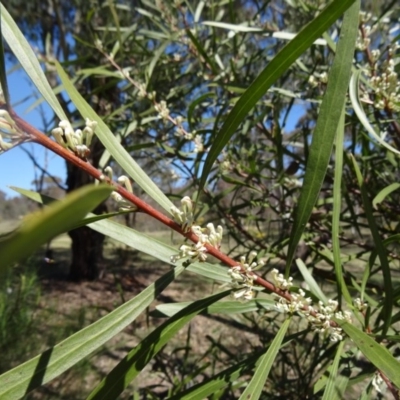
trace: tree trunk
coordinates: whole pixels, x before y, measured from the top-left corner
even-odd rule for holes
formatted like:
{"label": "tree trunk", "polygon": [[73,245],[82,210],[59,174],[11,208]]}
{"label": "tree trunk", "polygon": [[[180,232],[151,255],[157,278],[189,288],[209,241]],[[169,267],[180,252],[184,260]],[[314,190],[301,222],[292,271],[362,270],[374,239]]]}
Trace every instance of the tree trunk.
{"label": "tree trunk", "polygon": [[82,227],[69,232],[72,242],[71,251],[72,249],[72,257],[69,274],[70,279],[76,281],[97,279],[103,267],[103,247],[104,235],[101,234],[87,227]]}
{"label": "tree trunk", "polygon": [[[75,281],[88,280],[94,280],[98,278],[100,273],[104,267],[103,250],[104,235],[97,232],[87,227],[82,227],[69,232],[72,242],[71,248],[72,252],[69,274],[70,279]],[[67,163],[67,182],[68,192],[72,191],[84,185],[93,183],[93,178],[78,168]],[[98,206],[93,212],[99,214],[107,212],[107,206],[103,203]],[[98,150],[101,145],[97,139],[92,147],[92,154],[102,154]],[[93,157],[90,161],[92,165],[98,166],[98,157]]]}

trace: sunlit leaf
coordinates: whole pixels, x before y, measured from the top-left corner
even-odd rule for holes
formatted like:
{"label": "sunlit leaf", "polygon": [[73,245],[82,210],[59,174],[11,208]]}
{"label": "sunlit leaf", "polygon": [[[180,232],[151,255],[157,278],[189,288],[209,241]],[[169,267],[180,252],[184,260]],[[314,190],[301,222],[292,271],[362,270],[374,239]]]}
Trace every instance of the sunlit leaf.
{"label": "sunlit leaf", "polygon": [[151,197],[168,212],[173,205],[172,203],[159,188],[141,168],[132,158],[122,146],[108,127],[76,89],[71,82],[59,63],[56,63],[58,73],[68,94],[83,117],[96,121],[98,125],[96,130],[96,134],[105,147],[118,163],[135,182]]}
{"label": "sunlit leaf", "polygon": [[35,86],[57,115],[62,120],[67,120],[66,114],[62,108],[45,76],[34,52],[22,33],[8,12],[2,4],[0,4],[1,10],[2,33],[7,43]]}
{"label": "sunlit leaf", "polygon": [[62,200],[54,204],[43,210],[27,216],[22,223],[18,230],[0,240],[0,271],[13,262],[20,260],[34,252],[37,248],[59,234],[67,231],[73,228],[87,213],[91,211],[111,194],[112,190],[108,185],[90,185],[79,189],[69,194]]}

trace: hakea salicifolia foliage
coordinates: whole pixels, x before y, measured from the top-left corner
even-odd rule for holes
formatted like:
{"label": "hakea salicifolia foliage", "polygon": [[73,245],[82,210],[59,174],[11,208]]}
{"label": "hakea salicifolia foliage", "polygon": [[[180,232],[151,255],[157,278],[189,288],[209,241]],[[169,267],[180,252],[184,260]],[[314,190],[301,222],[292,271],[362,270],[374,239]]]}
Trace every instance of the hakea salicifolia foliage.
{"label": "hakea salicifolia foliage", "polygon": [[175,206],[171,207],[171,213],[174,219],[181,227],[184,233],[193,232],[198,238],[198,242],[190,245],[184,244],[180,246],[178,254],[171,256],[171,262],[174,263],[180,259],[187,258],[191,261],[197,260],[203,263],[207,258],[207,249],[206,245],[210,245],[218,249],[220,248],[223,234],[223,228],[219,225],[216,229],[212,223],[207,224],[206,229],[198,225],[194,225],[193,204],[191,199],[186,195],[181,201],[182,208],[179,209]]}
{"label": "hakea salicifolia foliage", "polygon": [[25,141],[29,140],[30,136],[24,132],[20,130],[10,115],[7,110],[0,110],[0,154]]}
{"label": "hakea salicifolia foliage", "polygon": [[59,127],[52,130],[52,134],[58,144],[71,151],[79,157],[85,159],[90,153],[89,147],[95,131],[97,124],[98,123],[87,118],[86,121],[84,130],[79,129],[73,130],[70,123],[65,120],[60,121]]}

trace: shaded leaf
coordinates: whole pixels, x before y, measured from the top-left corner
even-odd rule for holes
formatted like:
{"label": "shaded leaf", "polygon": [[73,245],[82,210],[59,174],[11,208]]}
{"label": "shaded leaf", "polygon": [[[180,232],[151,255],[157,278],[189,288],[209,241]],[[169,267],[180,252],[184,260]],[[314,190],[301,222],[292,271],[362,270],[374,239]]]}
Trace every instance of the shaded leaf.
{"label": "shaded leaf", "polygon": [[330,369],[329,375],[325,389],[322,400],[332,400],[338,398],[337,393],[338,392],[337,387],[338,380],[337,379],[337,374],[340,360],[344,345],[345,341],[341,341],[337,349],[336,354]]}
{"label": "shaded leaf", "polygon": [[261,359],[259,364],[254,372],[251,380],[245,390],[240,397],[239,400],[254,400],[259,398],[261,394],[269,374],[271,368],[280,348],[291,320],[287,319],[282,325],[274,339],[265,354]]}
{"label": "shaded leaf", "polygon": [[373,207],[376,208],[377,205],[383,201],[388,196],[394,191],[399,189],[400,188],[400,184],[398,183],[391,183],[393,184],[389,185],[380,191],[374,198],[372,202]]}
{"label": "shaded leaf", "polygon": [[130,383],[173,336],[193,318],[203,310],[212,304],[225,297],[231,291],[225,291],[214,295],[194,302],[180,311],[148,335],[143,341],[127,354],[109,374],[100,383],[91,393],[87,399],[102,399],[107,400],[116,399]]}
{"label": "shaded leaf", "polygon": [[290,238],[285,272],[288,276],[295,251],[318,197],[326,172],[329,162],[335,136],[340,118],[346,99],[347,90],[350,77],[358,29],[359,11],[360,5],[358,0],[345,14],[333,64],[329,72],[327,88],[320,109],[310,148],[303,185],[295,212],[293,226]]}
{"label": "shaded leaf", "polygon": [[148,287],[138,295],[107,315],[36,357],[0,376],[0,399],[15,400],[19,399],[29,392],[51,380],[59,375],[100,347],[107,341],[134,321],[149,305],[184,269],[181,265],[168,272]]}
{"label": "shaded leaf", "polygon": [[352,340],[364,355],[376,368],[384,373],[388,379],[392,381],[400,389],[400,362],[382,345],[376,342],[374,339],[351,324],[342,320],[337,320],[337,322],[343,330]]}
{"label": "shaded leaf", "polygon": [[337,18],[353,4],[355,0],[336,0],[331,3],[290,42],[275,56],[240,98],[228,115],[222,127],[215,137],[206,159],[201,177],[199,194],[204,186],[213,164],[240,124],[258,101],[277,80],[281,77],[303,52],[309,48],[317,38],[330,27]]}

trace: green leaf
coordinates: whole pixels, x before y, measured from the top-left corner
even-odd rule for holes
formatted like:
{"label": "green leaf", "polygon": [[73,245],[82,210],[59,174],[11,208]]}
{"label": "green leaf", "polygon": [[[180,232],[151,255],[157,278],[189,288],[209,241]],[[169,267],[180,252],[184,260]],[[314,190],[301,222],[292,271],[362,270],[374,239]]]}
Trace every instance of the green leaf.
{"label": "green leaf", "polygon": [[375,130],[371,124],[365,112],[359,99],[359,82],[361,74],[361,71],[358,70],[353,72],[350,83],[349,92],[350,99],[353,107],[354,111],[361,123],[370,135],[381,145],[385,147],[395,154],[400,155],[400,151],[392,146],[379,134]]}
{"label": "green leaf", "polygon": [[194,302],[180,311],[156,329],[137,346],[127,354],[109,374],[100,383],[91,393],[87,399],[100,399],[109,400],[117,398],[129,384],[173,336],[192,319],[204,309],[226,296],[231,291],[225,291],[214,295]]}
{"label": "green leaf", "polygon": [[[188,389],[169,398],[169,400],[202,400],[229,385],[237,384],[238,380],[241,376],[246,375],[255,367],[259,367],[262,363],[265,355],[265,348],[262,352],[258,352],[215,375],[193,386]],[[285,345],[289,343],[294,339],[304,336],[304,331],[285,337],[284,343]]]}
{"label": "green leaf", "polygon": [[287,319],[282,325],[279,331],[272,342],[264,356],[263,355],[261,359],[259,365],[258,365],[250,382],[238,400],[254,400],[259,398],[264,387],[266,381],[268,377],[270,370],[280,348],[290,323],[290,319]]}
{"label": "green leaf", "polygon": [[329,377],[326,385],[322,400],[332,400],[338,398],[337,393],[337,387],[338,379],[337,374],[340,360],[344,345],[345,341],[340,341],[333,363],[330,369]]}
{"label": "green leaf", "polygon": [[229,141],[242,121],[258,101],[277,80],[283,75],[302,53],[308,49],[313,43],[318,38],[334,23],[337,18],[341,15],[353,4],[355,0],[336,0],[331,3],[274,57],[241,97],[230,112],[223,125],[214,140],[206,159],[201,177],[199,193],[205,185],[208,176],[211,170],[212,166],[224,147]]}
{"label": "green leaf", "polygon": [[360,187],[362,200],[366,216],[368,223],[380,262],[383,278],[384,287],[383,316],[384,324],[382,330],[383,335],[385,335],[390,327],[393,307],[393,291],[391,275],[391,271],[387,255],[387,250],[384,245],[379,233],[379,230],[374,218],[373,211],[366,186],[357,163],[354,157],[352,157],[353,165],[356,175],[358,183]]}
{"label": "green leaf", "polygon": [[[113,221],[103,219],[91,224],[92,218],[97,218],[101,217],[92,214],[88,214],[80,223],[82,225],[90,224],[91,228],[101,233],[130,247],[157,258],[164,262],[174,265],[171,261],[171,256],[175,255],[179,250],[147,235],[132,229]],[[193,262],[185,269],[205,277],[211,279],[226,283],[232,282],[227,272],[227,268],[217,265],[204,262]],[[33,200],[43,204],[48,204],[55,200],[39,193],[23,189],[13,187],[13,189]]]}
{"label": "green leaf", "polygon": [[391,381],[400,389],[400,362],[382,345],[376,342],[374,339],[351,324],[342,320],[336,320],[345,333],[347,334],[368,360]]}
{"label": "green leaf", "polygon": [[36,55],[20,30],[8,12],[2,4],[0,4],[1,10],[2,33],[6,41],[16,57],[30,78],[32,82],[53,110],[61,120],[68,120],[63,110],[47,80],[37,59]]}
{"label": "green leaf", "polygon": [[[84,218],[74,224],[70,229],[70,230],[78,228],[101,220],[108,219],[115,216],[126,214],[132,211],[121,211],[123,212],[106,213],[98,215],[90,214]],[[9,188],[31,199],[32,200],[45,205],[48,205],[54,202],[57,202],[58,200],[40,193],[15,187],[11,185]]]}
{"label": "green leaf", "polygon": [[346,284],[343,273],[340,246],[340,228],[341,230],[340,222],[342,211],[342,193],[341,189],[343,170],[343,150],[344,142],[345,120],[345,111],[343,107],[339,120],[336,138],[335,161],[334,183],[333,194],[332,232],[332,248],[338,294],[338,300],[340,305],[342,303],[342,294],[348,303],[348,304],[352,304],[352,299]]}
{"label": "green leaf", "polygon": [[0,399],[15,400],[19,399],[32,390],[48,382],[62,373],[94,351],[134,321],[165,288],[180,274],[185,270],[180,264],[175,269],[168,272],[148,287],[138,295],[104,317],[36,357],[0,376]]}
{"label": "green leaf", "polygon": [[215,63],[208,55],[206,51],[202,45],[193,34],[190,29],[186,29],[186,33],[199,53],[203,58],[205,62],[212,71],[213,74],[217,75],[218,73],[218,69],[215,64]]}
{"label": "green leaf", "polygon": [[73,85],[59,63],[56,61],[56,68],[64,87],[72,101],[83,117],[88,118],[97,122],[96,135],[116,161],[137,184],[153,199],[169,213],[173,204],[150,178],[132,158],[129,154],[119,142],[108,127],[80,94]]}
{"label": "green leaf", "polygon": [[327,298],[310,272],[307,268],[307,267],[301,259],[297,259],[296,264],[305,281],[309,287],[310,292],[312,293],[320,300],[325,304],[329,303]]}
{"label": "green leaf", "polygon": [[0,271],[4,270],[6,266],[29,255],[39,247],[58,234],[68,231],[75,226],[77,222],[84,218],[87,213],[91,211],[111,194],[112,190],[108,185],[88,185],[67,195],[64,199],[50,206],[44,210],[27,216],[20,227],[15,231],[0,240]]}
{"label": "green leaf", "polygon": [[169,400],[202,400],[229,385],[236,383],[240,377],[247,373],[256,366],[260,365],[263,354],[264,356],[265,349],[263,352],[259,352],[247,358],[231,367],[226,369],[219,373],[188,389],[169,398]]}
{"label": "green leaf", "polygon": [[302,188],[295,213],[286,262],[285,274],[289,276],[289,271],[296,248],[311,214],[318,197],[328,166],[335,136],[342,111],[345,104],[348,85],[350,77],[358,29],[359,11],[360,4],[359,0],[345,13],[333,64],[330,70],[326,92],[322,101],[311,145]]}
{"label": "green leaf", "polygon": [[[249,312],[257,311],[261,309],[276,309],[276,301],[267,299],[255,299],[242,303],[235,301],[225,301],[214,304],[209,307],[202,312],[205,314],[234,314],[239,313],[241,314]],[[181,302],[179,303],[172,303],[157,305],[156,308],[157,311],[156,316],[166,316],[170,317],[174,315],[178,312],[192,303],[193,302]]]}
{"label": "green leaf", "polygon": [[379,192],[375,197],[372,202],[373,207],[376,208],[377,205],[383,201],[384,201],[385,198],[394,191],[400,188],[400,184],[398,183],[392,183],[392,184],[386,187]]}
{"label": "green leaf", "polygon": [[[89,225],[89,227],[129,246],[159,259],[160,260],[173,265],[170,257],[178,253],[178,249],[177,249],[149,236],[134,230],[116,222],[107,220],[102,220]],[[211,279],[227,283],[232,282],[227,272],[227,268],[220,266],[204,262],[193,262],[185,269]]]}

